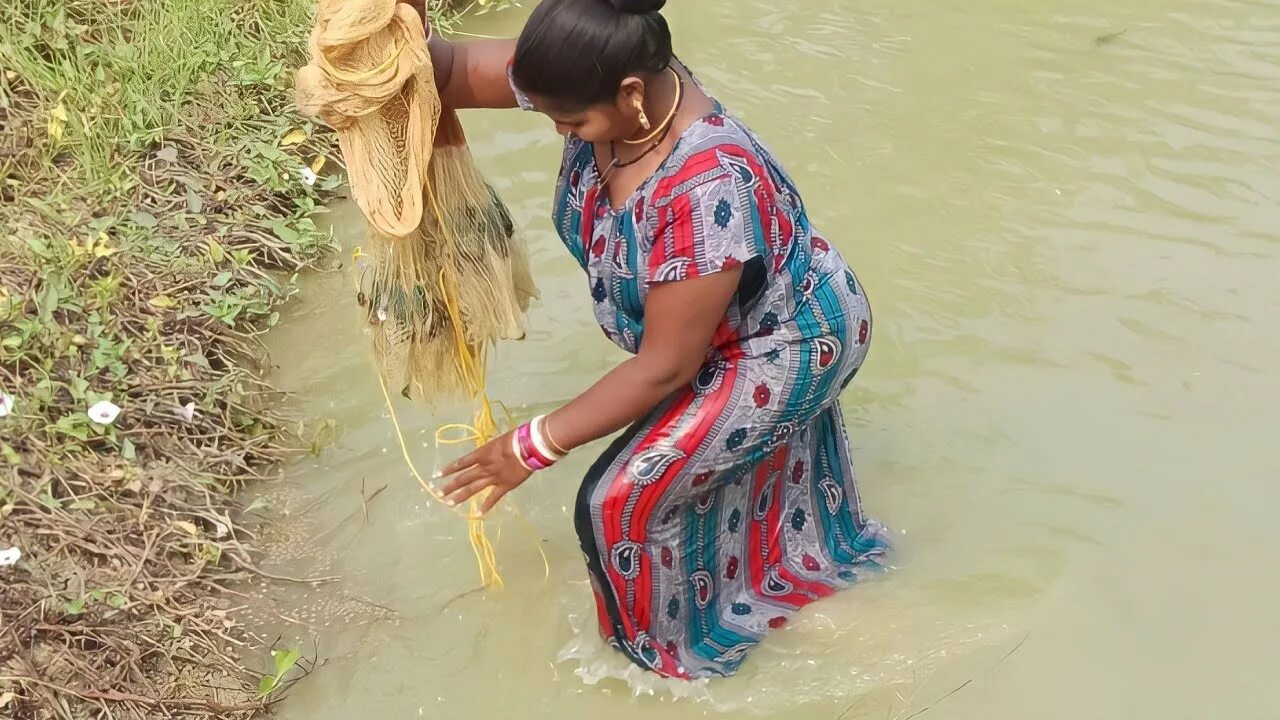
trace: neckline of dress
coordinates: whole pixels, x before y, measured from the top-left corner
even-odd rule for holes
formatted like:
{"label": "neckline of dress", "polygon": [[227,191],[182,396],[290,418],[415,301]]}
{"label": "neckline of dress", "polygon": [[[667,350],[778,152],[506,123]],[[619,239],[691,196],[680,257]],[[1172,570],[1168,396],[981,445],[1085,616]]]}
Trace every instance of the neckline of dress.
{"label": "neckline of dress", "polygon": [[[707,120],[718,117],[725,118],[723,110],[718,101],[712,98],[713,106],[712,111],[696,119],[678,135],[670,153],[663,160],[660,164],[623,202],[620,206],[616,207],[609,200],[608,193],[602,190],[597,202],[604,201],[608,214],[619,215],[627,211],[655,179],[662,175],[673,158],[677,157],[682,146],[695,129],[707,124]],[[591,148],[590,166],[594,177],[588,178],[594,183],[600,174],[600,169],[591,143],[585,143],[586,147]]]}
{"label": "neckline of dress", "polygon": [[[728,120],[723,106],[720,101],[708,92],[691,69],[677,58],[675,61],[688,77],[691,83],[707,96],[713,105],[711,111],[697,118],[678,135],[670,153],[660,164],[632,193],[628,195],[620,206],[615,209],[606,192],[601,193],[608,214],[616,216],[628,211],[651,183],[665,171],[672,159],[677,156],[686,139],[695,129],[707,124],[708,119],[719,117]],[[589,178],[593,184],[599,177],[601,172],[592,143],[583,143],[590,151],[590,166],[593,177]],[[599,196],[596,203],[601,202]]]}

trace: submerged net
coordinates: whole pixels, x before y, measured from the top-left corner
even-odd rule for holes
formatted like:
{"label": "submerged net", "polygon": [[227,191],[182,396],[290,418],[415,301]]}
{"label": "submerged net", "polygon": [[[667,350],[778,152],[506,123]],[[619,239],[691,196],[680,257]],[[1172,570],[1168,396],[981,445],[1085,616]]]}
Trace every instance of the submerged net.
{"label": "submerged net", "polygon": [[375,353],[384,382],[409,397],[428,401],[460,390],[473,397],[482,396],[485,349],[498,340],[524,337],[524,314],[536,292],[529,272],[526,251],[516,235],[509,212],[476,168],[456,114],[440,105],[422,19],[411,6],[392,0],[320,0],[311,41],[311,61],[297,75],[297,105],[304,114],[317,118],[337,131],[354,198],[369,221],[369,233],[358,264],[360,295],[372,332]]}

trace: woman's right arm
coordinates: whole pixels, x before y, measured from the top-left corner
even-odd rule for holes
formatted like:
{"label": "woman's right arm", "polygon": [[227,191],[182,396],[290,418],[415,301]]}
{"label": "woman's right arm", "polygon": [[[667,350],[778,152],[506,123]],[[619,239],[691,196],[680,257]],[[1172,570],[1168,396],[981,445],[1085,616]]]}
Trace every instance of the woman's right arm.
{"label": "woman's right arm", "polygon": [[515,41],[506,39],[454,42],[444,39],[428,25],[428,46],[435,74],[436,82],[442,105],[451,109],[482,108],[506,109],[519,107],[507,74],[507,66],[514,53]]}

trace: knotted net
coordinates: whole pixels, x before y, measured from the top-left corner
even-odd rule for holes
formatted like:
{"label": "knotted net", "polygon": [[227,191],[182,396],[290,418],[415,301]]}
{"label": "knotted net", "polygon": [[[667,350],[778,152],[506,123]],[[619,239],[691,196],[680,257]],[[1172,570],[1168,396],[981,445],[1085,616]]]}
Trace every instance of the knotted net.
{"label": "knotted net", "polygon": [[360,301],[367,312],[376,356],[384,381],[411,398],[429,400],[461,389],[474,398],[482,394],[485,349],[498,340],[524,337],[524,314],[536,293],[523,243],[517,238],[509,212],[475,166],[456,113],[440,105],[422,17],[411,6],[392,0],[320,0],[311,41],[311,60],[297,75],[297,105],[304,114],[318,119],[337,131],[354,198],[370,223],[359,269]]}

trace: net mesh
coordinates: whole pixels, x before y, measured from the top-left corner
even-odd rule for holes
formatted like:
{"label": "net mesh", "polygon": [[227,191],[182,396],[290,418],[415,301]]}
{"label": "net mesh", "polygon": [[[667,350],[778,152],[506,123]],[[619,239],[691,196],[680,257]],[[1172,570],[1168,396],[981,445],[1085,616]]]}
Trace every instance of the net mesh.
{"label": "net mesh", "polygon": [[434,79],[423,20],[411,6],[392,0],[320,0],[310,46],[311,60],[297,75],[297,105],[304,114],[318,119],[337,131],[354,198],[370,223],[359,272],[360,296],[371,328],[376,359],[386,382],[406,396],[426,400],[463,391],[474,397],[483,391],[484,351],[497,340],[523,338],[525,310],[536,294],[524,245],[516,235],[510,213],[476,167],[456,113],[442,107]]}

